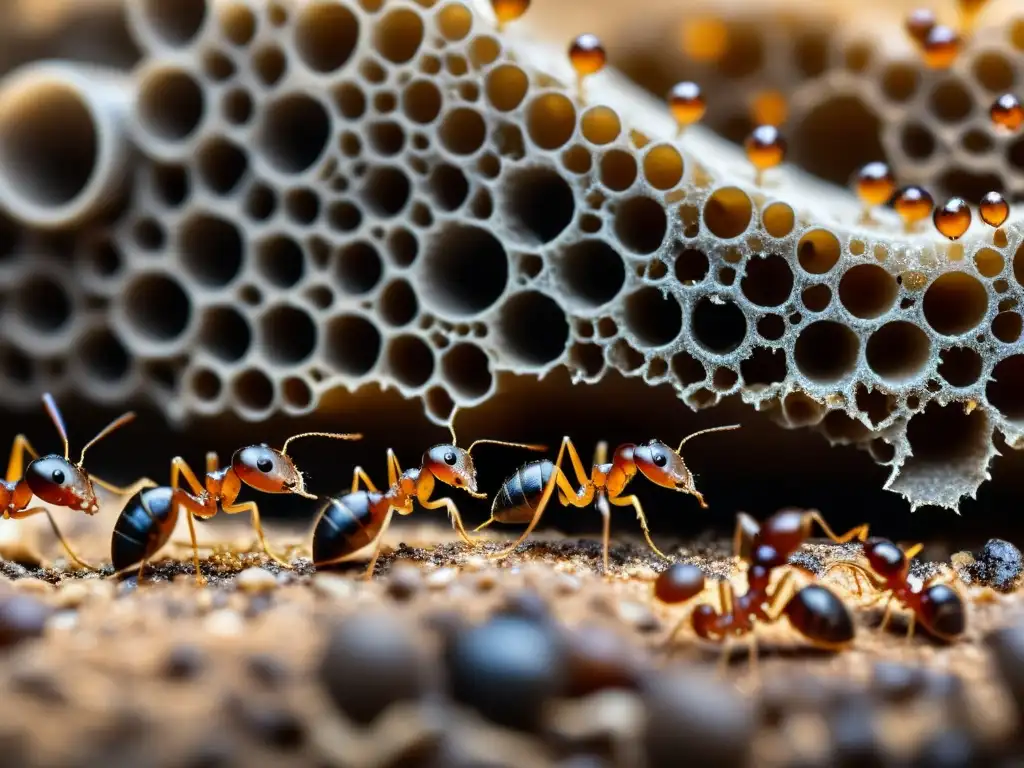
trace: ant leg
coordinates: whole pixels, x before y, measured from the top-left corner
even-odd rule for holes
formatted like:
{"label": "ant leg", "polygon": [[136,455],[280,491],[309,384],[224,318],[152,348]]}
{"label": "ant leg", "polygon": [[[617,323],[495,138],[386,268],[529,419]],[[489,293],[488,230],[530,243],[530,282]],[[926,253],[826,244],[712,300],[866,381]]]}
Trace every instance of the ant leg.
{"label": "ant leg", "polygon": [[207,452],[205,460],[206,472],[209,473],[216,472],[220,467],[219,458],[217,452],[211,451],[212,452]]}
{"label": "ant leg", "polygon": [[20,520],[41,513],[45,514],[55,535],[72,561],[76,563],[87,570],[94,571],[98,571],[99,569],[85,561],[76,554],[59,528],[50,510],[45,507],[33,507],[26,509],[17,511],[10,514],[11,519]]}
{"label": "ant leg", "polygon": [[603,572],[606,577],[609,573],[609,551],[610,529],[610,509],[607,497],[605,493],[601,492],[597,496],[596,504],[602,516],[602,540],[603,562]]}
{"label": "ant leg", "polygon": [[856,527],[839,536],[835,534],[817,510],[806,513],[809,520],[817,523],[829,539],[838,544],[844,544],[856,539],[862,542],[867,539],[869,524],[864,524]]}
{"label": "ant leg", "polygon": [[866,567],[858,562],[841,560],[833,562],[826,566],[820,577],[823,579],[832,570],[842,568],[846,568],[858,573],[862,576],[878,591],[884,591],[888,588],[885,582]]}
{"label": "ant leg", "polygon": [[[180,490],[179,481],[179,476],[184,476],[185,480],[191,488],[192,493],[198,496],[204,494],[206,490],[204,485],[200,483],[197,477],[181,456],[172,459],[171,468],[171,488],[176,492]],[[177,492],[175,495],[180,496]]]}
{"label": "ant leg", "polygon": [[420,500],[420,504],[426,509],[437,509],[442,507],[446,507],[453,526],[465,543],[471,546],[475,546],[476,542],[469,536],[464,527],[460,514],[454,501],[450,498],[445,497],[431,501],[432,500]]}
{"label": "ant leg", "polygon": [[724,677],[731,658],[734,642],[733,638],[730,634],[723,639],[723,645],[716,668],[716,675],[719,677]]}
{"label": "ant leg", "polygon": [[23,477],[25,463],[24,459],[26,452],[33,459],[39,458],[39,455],[30,444],[24,435],[19,434],[15,437],[9,458],[5,479],[8,483],[16,482]]}
{"label": "ant leg", "polygon": [[733,538],[733,559],[737,565],[748,557],[752,548],[754,539],[760,531],[760,525],[753,517],[743,512],[738,512]]}
{"label": "ant leg", "polygon": [[193,561],[195,572],[196,584],[200,586],[206,585],[207,581],[200,568],[199,550],[196,535],[193,515],[191,510],[186,509],[186,518],[189,530],[193,552]]}
{"label": "ant leg", "polygon": [[760,672],[759,665],[759,650],[756,630],[756,626],[747,634],[748,652],[748,668],[751,684],[755,687],[758,685]]}
{"label": "ant leg", "polygon": [[657,555],[666,560],[670,559],[656,546],[651,538],[647,522],[639,499],[635,495],[624,497],[612,497],[608,500],[613,504],[619,506],[633,506],[636,512],[637,516],[642,528],[643,534],[649,546]]}
{"label": "ant leg", "polygon": [[909,644],[913,637],[916,624],[916,614],[911,612],[906,636],[906,640]]}
{"label": "ant leg", "polygon": [[529,524],[522,534],[511,546],[490,555],[491,559],[501,559],[511,554],[532,532],[539,522],[557,484],[568,499],[576,499],[576,490],[572,488],[560,467],[564,455],[567,451],[581,486],[589,483],[578,454],[570,438],[566,436],[563,439],[554,463],[554,470],[546,485]]}
{"label": "ant leg", "polygon": [[773,622],[778,620],[789,601],[792,597],[796,586],[793,581],[793,571],[787,569],[783,576],[776,585],[774,590],[768,600],[768,605],[765,612],[769,620]]}
{"label": "ant leg", "polygon": [[593,460],[593,465],[602,465],[608,462],[607,461],[608,443],[605,441],[601,441],[596,444]]}
{"label": "ant leg", "polygon": [[124,496],[133,496],[143,490],[157,487],[157,483],[150,479],[145,477],[126,487],[119,487],[90,474],[89,477],[92,482],[107,491],[115,495]]}
{"label": "ant leg", "polygon": [[356,493],[359,489],[359,482],[361,480],[369,492],[378,492],[372,481],[360,465],[354,468],[350,493]]}
{"label": "ant leg", "polygon": [[364,580],[372,580],[382,544],[384,536],[387,530],[393,515],[394,508],[389,508],[387,514],[375,541],[374,551],[364,576]]}
{"label": "ant leg", "polygon": [[249,512],[251,515],[252,524],[257,534],[261,547],[270,559],[285,568],[292,569],[293,567],[290,563],[272,552],[267,542],[260,519],[257,504],[252,501],[235,504],[226,504],[222,506],[222,510],[227,514],[235,514],[245,512]]}
{"label": "ant leg", "polygon": [[891,617],[893,594],[890,592],[886,601],[884,608],[883,616],[878,628],[880,632],[885,630]]}
{"label": "ant leg", "polygon": [[904,556],[908,562],[915,557],[922,551],[924,547],[924,543],[918,543],[908,548],[904,552]]}
{"label": "ant leg", "polygon": [[387,453],[388,471],[388,479],[389,487],[395,487],[398,482],[402,474],[402,471],[396,456],[393,450],[389,448]]}

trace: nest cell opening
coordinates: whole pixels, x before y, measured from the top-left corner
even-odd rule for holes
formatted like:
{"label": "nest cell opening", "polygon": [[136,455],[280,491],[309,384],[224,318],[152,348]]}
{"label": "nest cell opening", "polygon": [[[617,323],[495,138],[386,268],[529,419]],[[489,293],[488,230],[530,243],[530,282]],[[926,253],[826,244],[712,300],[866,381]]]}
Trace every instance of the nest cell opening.
{"label": "nest cell opening", "polygon": [[442,119],[438,134],[442,145],[450,152],[457,155],[472,155],[482,147],[486,139],[486,125],[482,116],[475,109],[461,107],[452,110]]}
{"label": "nest cell opening", "polygon": [[800,265],[807,272],[811,274],[824,274],[830,271],[839,260],[841,248],[837,237],[826,229],[815,229],[807,232],[802,236],[797,246],[797,254]]}
{"label": "nest cell opening", "polygon": [[424,35],[424,25],[420,14],[411,9],[401,8],[389,13],[376,22],[375,48],[387,60],[396,64],[404,64],[413,58],[421,45]]}
{"label": "nest cell opening", "polygon": [[375,325],[365,317],[353,314],[344,314],[334,318],[327,324],[325,358],[337,371],[352,376],[362,376],[368,374],[377,363],[381,351],[382,343],[381,334]]}
{"label": "nest cell opening", "polygon": [[576,111],[572,103],[566,96],[556,93],[547,93],[533,98],[527,109],[526,121],[529,137],[534,144],[544,150],[556,150],[568,143],[576,129]]}
{"label": "nest cell opening", "polygon": [[573,192],[562,176],[548,168],[526,168],[510,174],[504,186],[504,211],[507,224],[518,238],[531,245],[547,243],[558,237],[573,220],[575,213],[575,202]]}
{"label": "nest cell opening", "polygon": [[799,370],[809,379],[817,383],[828,384],[840,381],[855,370],[859,349],[859,340],[853,331],[840,323],[832,321],[818,321],[807,326],[799,333],[794,350],[794,359]]}
{"label": "nest cell opening", "polygon": [[193,135],[202,119],[206,108],[204,91],[199,82],[188,72],[171,66],[148,73],[138,88],[137,114],[143,129],[160,140],[170,142],[181,142]]}
{"label": "nest cell opening", "polygon": [[248,170],[248,156],[246,151],[231,141],[222,137],[214,137],[204,142],[198,151],[196,159],[199,178],[209,189],[221,196],[229,195],[236,189]]}
{"label": "nest cell opening", "polygon": [[76,345],[76,351],[86,375],[100,383],[111,384],[124,380],[131,368],[131,358],[121,341],[108,328],[101,328],[88,332]]}
{"label": "nest cell opening", "polygon": [[304,3],[294,23],[294,47],[304,65],[315,72],[322,73],[334,72],[346,64],[354,51],[359,39],[359,23],[354,14],[342,3],[317,1]]}
{"label": "nest cell opening", "polygon": [[884,325],[872,334],[868,340],[865,352],[868,365],[879,377],[895,383],[900,383],[912,380],[921,374],[931,359],[931,345],[927,334],[914,324],[904,321],[894,321]]}
{"label": "nest cell opening", "polygon": [[1017,423],[1024,422],[1024,355],[1013,355],[999,362],[993,370],[986,391],[987,400],[995,408],[1009,421]]}
{"label": "nest cell opening", "polygon": [[636,182],[638,171],[636,161],[631,153],[618,149],[611,149],[602,156],[600,163],[600,175],[601,183],[610,190],[617,192],[625,191]]}
{"label": "nest cell opening", "polygon": [[967,387],[976,383],[981,376],[983,363],[981,356],[973,349],[966,347],[954,347],[941,351],[938,369],[939,375],[953,387]]}
{"label": "nest cell opening", "polygon": [[41,334],[53,334],[62,330],[72,318],[72,304],[70,295],[63,284],[45,275],[37,274],[29,277],[20,284],[11,296],[14,313],[25,326]]}
{"label": "nest cell opening", "polygon": [[439,312],[460,316],[472,315],[491,307],[505,291],[509,275],[508,257],[500,242],[488,231],[478,227],[449,222],[433,239],[420,263],[425,295]]}
{"label": "nest cell opening", "polygon": [[392,338],[388,345],[387,368],[397,381],[406,386],[415,389],[423,386],[434,376],[435,360],[433,352],[427,343],[417,336],[406,334]]}
{"label": "nest cell opening", "polygon": [[297,174],[307,170],[322,156],[330,136],[331,123],[327,109],[321,102],[307,95],[295,93],[278,98],[265,105],[263,119],[256,137],[256,147],[274,168],[285,174]]}
{"label": "nest cell opening", "polygon": [[305,270],[305,257],[302,247],[292,238],[286,235],[271,235],[255,244],[255,268],[270,284],[283,289],[292,287],[301,280]]}
{"label": "nest cell opening", "polygon": [[524,71],[514,64],[503,64],[491,70],[487,76],[485,88],[486,94],[491,104],[500,111],[508,112],[518,107],[526,96],[529,86],[528,78]]}
{"label": "nest cell opening", "polygon": [[379,303],[378,310],[381,317],[385,322],[394,327],[401,327],[409,324],[416,318],[419,309],[416,294],[410,283],[403,279],[397,279],[390,282],[381,293]]}
{"label": "nest cell opening", "polygon": [[762,257],[755,256],[749,259],[746,265],[746,273],[740,284],[741,289],[746,298],[759,306],[772,307],[780,306],[788,301],[792,292],[794,280],[792,271],[787,261],[779,255],[770,254]]}
{"label": "nest cell opening", "polygon": [[705,202],[703,213],[704,224],[711,233],[721,239],[733,239],[744,233],[750,225],[753,213],[753,207],[750,199],[745,192],[735,187],[724,187],[716,190]]}
{"label": "nest cell opening", "polygon": [[604,241],[587,239],[578,242],[568,247],[558,263],[558,271],[565,294],[588,308],[596,308],[609,302],[618,294],[625,282],[625,267],[621,255]]}
{"label": "nest cell opening", "polygon": [[239,406],[246,411],[258,414],[263,414],[272,408],[275,398],[275,388],[273,382],[267,374],[257,369],[248,369],[236,376],[232,383],[232,391]]}
{"label": "nest cell opening", "polygon": [[654,199],[643,196],[637,196],[621,202],[615,212],[615,231],[622,244],[636,253],[645,254],[653,253],[660,248],[667,231],[667,217],[663,206]]}
{"label": "nest cell opening", "polygon": [[783,382],[787,375],[786,357],[783,350],[760,347],[756,347],[748,358],[743,360],[740,365],[740,369],[744,382],[747,386],[768,385]]}
{"label": "nest cell opening", "polygon": [[627,328],[636,338],[640,344],[650,347],[659,347],[669,344],[677,338],[682,328],[682,310],[678,301],[672,293],[667,294],[651,286],[647,286],[631,294],[626,298],[624,308],[624,317]]}
{"label": "nest cell opening", "polygon": [[712,354],[724,355],[734,351],[741,346],[746,336],[747,328],[747,320],[741,309],[733,301],[715,302],[704,296],[697,303],[693,311],[691,321],[691,333],[698,344]]}
{"label": "nest cell opening", "polygon": [[844,308],[855,317],[863,319],[872,319],[884,315],[890,311],[898,297],[899,287],[892,275],[883,268],[874,264],[858,264],[846,271],[839,283],[839,299]]}
{"label": "nest cell opening", "polygon": [[542,367],[560,358],[565,352],[569,337],[569,326],[563,310],[551,297],[537,291],[525,291],[508,298],[501,307],[498,322],[498,329],[510,355],[525,366]]}
{"label": "nest cell opening", "polygon": [[183,223],[180,234],[180,251],[183,268],[196,280],[205,286],[218,287],[229,284],[241,271],[244,247],[241,231],[233,222],[208,213],[195,213]]}
{"label": "nest cell opening", "polygon": [[383,273],[383,262],[376,248],[370,243],[363,241],[357,241],[338,250],[334,258],[334,274],[336,283],[346,293],[353,295],[360,295],[370,292],[379,282]]}
{"label": "nest cell opening", "polygon": [[762,213],[762,222],[765,229],[771,237],[778,239],[788,236],[793,230],[795,223],[795,215],[793,209],[785,203],[776,202],[767,206]]}
{"label": "nest cell opening", "polygon": [[135,334],[156,342],[170,342],[180,337],[188,327],[192,313],[192,305],[187,293],[177,280],[168,275],[159,273],[138,273],[126,286],[122,295],[125,316]]}
{"label": "nest cell opening", "polygon": [[207,4],[206,0],[137,0],[142,20],[151,32],[164,44],[173,47],[184,47],[194,39],[203,25],[206,17]]}
{"label": "nest cell opening", "polygon": [[235,308],[228,306],[213,306],[204,310],[199,332],[199,343],[202,348],[219,360],[225,363],[232,363],[241,360],[248,353],[252,339],[252,330],[248,320]]}
{"label": "nest cell opening", "polygon": [[375,166],[368,171],[363,182],[361,195],[367,206],[371,211],[381,217],[392,217],[397,215],[405,208],[411,193],[411,183],[405,172],[397,166]]}
{"label": "nest cell opening", "polygon": [[702,251],[692,248],[683,249],[677,256],[674,267],[676,279],[682,286],[690,286],[702,282],[707,275],[710,267],[708,257]]}
{"label": "nest cell opening", "polygon": [[959,335],[974,329],[984,317],[988,308],[988,294],[981,282],[974,277],[964,272],[949,272],[938,277],[929,287],[925,293],[922,304],[925,320],[937,332],[944,335]]}

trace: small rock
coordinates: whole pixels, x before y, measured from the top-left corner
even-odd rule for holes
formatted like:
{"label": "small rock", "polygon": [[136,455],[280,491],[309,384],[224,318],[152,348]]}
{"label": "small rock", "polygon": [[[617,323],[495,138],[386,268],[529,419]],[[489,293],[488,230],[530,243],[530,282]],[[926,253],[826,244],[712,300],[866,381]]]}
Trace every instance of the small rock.
{"label": "small rock", "polygon": [[883,661],[874,664],[871,682],[871,690],[873,694],[883,701],[891,703],[906,703],[921,695],[925,690],[927,683],[927,676],[921,668],[892,662]]}
{"label": "small rock", "polygon": [[57,606],[63,608],[77,608],[89,598],[91,592],[84,582],[77,580],[68,580],[61,583],[57,593]]}
{"label": "small rock", "polygon": [[250,567],[240,572],[235,579],[235,584],[238,589],[245,592],[254,593],[263,593],[271,591],[277,588],[278,584],[276,577],[271,573],[265,569],[260,567]]}
{"label": "small rock", "polygon": [[43,634],[47,623],[53,613],[51,608],[33,597],[26,595],[12,595],[0,598],[0,647],[10,647],[28,639],[37,638]]}
{"label": "small rock", "polygon": [[203,671],[206,665],[206,655],[202,650],[192,644],[179,644],[170,649],[163,666],[163,676],[170,680],[183,681],[196,679]]}
{"label": "small rock", "polygon": [[552,578],[553,587],[555,592],[560,595],[570,595],[578,593],[582,587],[582,583],[580,579],[573,575],[565,573],[555,573]]}
{"label": "small rock", "polygon": [[640,684],[641,670],[638,651],[616,633],[600,627],[576,627],[566,633],[567,668],[568,672],[567,696],[584,696],[607,689],[635,690]]}
{"label": "small rock", "polygon": [[419,568],[411,565],[397,565],[391,569],[387,582],[387,592],[394,599],[400,601],[407,601],[417,594],[423,585],[423,578]]}
{"label": "small rock", "polygon": [[886,765],[886,761],[884,748],[875,730],[874,715],[871,699],[864,692],[852,692],[836,700],[826,715],[831,737],[832,749],[831,764],[840,768],[855,768]]}
{"label": "small rock", "polygon": [[23,694],[50,705],[63,704],[67,702],[67,697],[58,676],[48,670],[33,668],[28,669],[19,669],[12,673],[11,681],[15,689]]}
{"label": "small rock", "polygon": [[485,569],[490,566],[488,559],[480,555],[471,555],[465,558],[462,568],[469,572],[477,572]]}
{"label": "small rock", "polygon": [[551,620],[550,608],[545,598],[536,591],[528,587],[511,592],[495,612],[504,616],[516,617],[544,623]]}
{"label": "small rock", "polygon": [[925,741],[912,762],[913,768],[971,768],[978,765],[990,764],[979,753],[978,746],[968,732],[958,729],[943,729]]}
{"label": "small rock", "polygon": [[432,571],[425,577],[424,582],[429,589],[434,590],[442,590],[447,588],[454,582],[458,575],[457,569],[450,567],[444,567]]}
{"label": "small rock", "polygon": [[970,582],[989,587],[1001,592],[1011,592],[1017,587],[1024,569],[1024,557],[1019,549],[1009,542],[999,539],[990,539],[979,552],[973,553],[973,562],[968,562],[963,570]]}
{"label": "small rock", "polygon": [[210,634],[221,637],[237,637],[243,633],[245,626],[243,617],[236,611],[228,609],[220,609],[210,613],[203,622],[203,629]]}
{"label": "small rock", "polygon": [[269,653],[255,653],[247,659],[247,668],[250,675],[256,682],[269,689],[276,689],[280,687],[288,680],[289,674],[288,668],[283,660]]}
{"label": "small rock", "polygon": [[331,599],[342,601],[350,599],[356,591],[354,586],[350,580],[336,574],[328,573],[315,573],[312,579],[313,589],[322,596]]}
{"label": "small rock", "polygon": [[646,604],[629,600],[623,600],[618,603],[618,615],[622,621],[632,626],[639,631],[645,633],[658,631],[661,627],[661,623],[653,612]]}

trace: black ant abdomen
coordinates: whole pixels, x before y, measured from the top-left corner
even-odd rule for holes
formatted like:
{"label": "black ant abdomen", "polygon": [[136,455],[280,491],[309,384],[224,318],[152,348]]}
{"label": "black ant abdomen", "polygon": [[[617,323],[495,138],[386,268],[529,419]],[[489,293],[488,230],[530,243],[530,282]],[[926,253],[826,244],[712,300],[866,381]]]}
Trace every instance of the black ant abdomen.
{"label": "black ant abdomen", "polygon": [[111,543],[111,558],[115,572],[119,572],[151,558],[167,543],[176,525],[178,514],[177,505],[172,503],[173,490],[169,487],[157,487],[143,490],[133,496],[122,511],[114,527]]}
{"label": "black ant abdomen", "polygon": [[784,612],[793,628],[817,646],[833,650],[839,650],[853,641],[855,634],[853,619],[846,605],[830,590],[818,584],[811,584],[800,589],[787,603]]}
{"label": "black ant abdomen", "polygon": [[498,523],[529,523],[533,518],[546,486],[555,470],[555,466],[552,461],[545,459],[526,463],[504,481],[494,498],[491,511],[491,518]]}
{"label": "black ant abdomen", "polygon": [[963,633],[966,627],[966,620],[964,603],[959,593],[947,584],[935,583],[925,587],[920,596],[919,619],[929,633],[942,640],[951,641]]}
{"label": "black ant abdomen", "polygon": [[360,490],[335,498],[329,499],[322,512],[314,529],[312,546],[313,564],[320,566],[335,562],[371,544],[380,532],[380,524],[373,521],[373,507],[383,499],[383,494]]}

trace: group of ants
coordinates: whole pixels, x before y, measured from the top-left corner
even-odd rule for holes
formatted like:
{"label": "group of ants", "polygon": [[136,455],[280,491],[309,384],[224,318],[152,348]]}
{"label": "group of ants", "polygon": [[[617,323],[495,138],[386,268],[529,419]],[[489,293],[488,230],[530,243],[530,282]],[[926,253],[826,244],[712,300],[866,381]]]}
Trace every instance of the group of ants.
{"label": "group of ants", "polygon": [[[31,506],[34,496],[47,504],[95,515],[100,510],[95,486],[129,499],[114,526],[110,553],[115,576],[137,569],[140,578],[146,565],[169,541],[181,509],[186,512],[197,582],[204,584],[193,518],[210,519],[220,510],[228,514],[248,512],[264,553],[286,569],[292,565],[269,549],[255,501],[237,502],[243,485],[264,493],[293,494],[314,500],[287,451],[292,441],[315,436],[346,440],[361,440],[361,435],[309,431],[288,438],[280,450],[261,443],[237,449],[227,467],[221,467],[216,453],[207,453],[205,477],[202,482],[181,457],[172,459],[170,487],[158,485],[146,477],[122,489],[87,472],[83,465],[88,448],[136,417],[128,411],[105,427],[83,448],[76,464],[70,458],[67,431],[54,398],[47,392],[42,401],[63,442],[63,454],[38,455],[23,434],[15,438],[4,481],[0,485],[0,508],[5,519],[22,519],[43,512],[70,558],[83,568],[99,571],[76,555],[46,506]],[[887,600],[881,626],[887,625],[894,600],[910,610],[909,638],[916,622],[939,640],[953,641],[966,630],[965,603],[956,589],[937,577],[923,583],[910,579],[910,561],[921,545],[903,550],[889,539],[869,538],[867,524],[836,536],[818,512],[786,509],[760,523],[740,512],[734,538],[734,559],[746,567],[747,591],[739,595],[730,581],[718,581],[718,606],[700,603],[678,624],[669,641],[688,623],[698,637],[719,643],[746,636],[752,643],[756,624],[773,623],[785,616],[793,628],[815,647],[838,651],[854,641],[854,623],[846,604],[828,588],[815,581],[797,589],[790,558],[809,539],[815,522],[834,543],[861,542],[863,559],[835,561],[828,568],[852,568],[859,594],[862,576]],[[556,490],[559,503],[583,508],[594,502],[603,517],[603,566],[608,574],[610,505],[634,507],[647,543],[660,557],[668,559],[653,543],[639,499],[624,492],[638,472],[656,485],[694,496],[702,507],[707,507],[680,453],[686,442],[699,435],[739,428],[733,425],[702,430],[684,438],[676,450],[658,440],[618,446],[608,462],[606,443],[598,445],[589,477],[571,439],[564,437],[556,458],[528,461],[504,481],[493,501],[490,519],[476,530],[494,523],[529,523],[517,541],[488,556],[499,560],[511,554],[533,531]],[[392,449],[387,452],[388,488],[379,491],[361,466],[354,469],[350,493],[330,498],[317,517],[312,540],[312,561],[317,568],[338,563],[370,545],[375,546],[365,577],[372,577],[384,534],[394,514],[410,515],[417,500],[425,509],[446,509],[460,538],[473,546],[452,498],[431,499],[438,481],[480,499],[471,451],[481,443],[544,451],[545,446],[478,439],[466,449],[458,448],[452,414],[451,442],[427,449],[418,468],[402,470]],[[705,591],[704,573],[695,566],[678,562],[661,573],[654,583],[654,598],[673,606],[691,601]],[[561,464],[567,455],[579,487],[575,486]]]}

